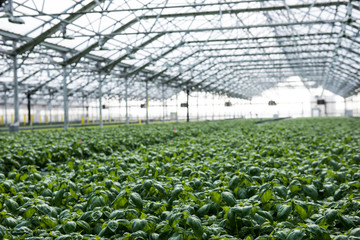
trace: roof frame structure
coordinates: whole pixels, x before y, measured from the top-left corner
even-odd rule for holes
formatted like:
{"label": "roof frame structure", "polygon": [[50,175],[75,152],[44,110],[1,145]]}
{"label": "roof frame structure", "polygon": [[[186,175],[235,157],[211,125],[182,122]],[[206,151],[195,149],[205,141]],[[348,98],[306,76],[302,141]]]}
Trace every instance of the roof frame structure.
{"label": "roof frame structure", "polygon": [[[8,23],[5,8],[0,9],[0,40],[0,76],[2,76],[0,91],[12,96],[14,90],[12,84],[12,68],[8,64],[12,57],[16,56],[23,61],[19,65],[19,89],[23,100],[28,93],[35,95],[48,95],[49,89],[61,102],[61,66],[70,66],[72,76],[68,90],[74,99],[85,97],[96,97],[98,74],[107,74],[103,84],[104,89],[112,89],[103,94],[118,96],[123,94],[123,89],[115,86],[117,82],[122,83],[129,78],[136,82],[150,81],[157,86],[166,85],[169,96],[185,89],[225,94],[230,97],[251,98],[272,87],[290,76],[299,76],[306,86],[306,79],[315,79],[315,86],[320,86],[344,97],[354,94],[360,89],[360,8],[356,1],[347,0],[327,0],[311,1],[307,0],[285,1],[258,1],[252,0],[227,2],[211,0],[206,2],[194,1],[190,3],[184,0],[174,3],[147,0],[136,4],[130,1],[120,2],[105,0],[68,0],[66,6],[62,6],[57,10],[43,4],[44,0],[34,3],[24,0],[18,0],[13,11],[14,16],[24,19],[24,26]],[[245,83],[235,75],[240,73],[252,77]],[[68,40],[64,34],[64,28],[74,38]],[[19,44],[16,48],[11,47],[14,40]],[[138,94],[137,89],[132,89],[129,93]],[[280,73],[274,82],[274,72]],[[155,98],[159,95],[150,93],[150,98]],[[130,97],[142,98],[142,94]],[[264,78],[268,80],[269,84],[264,84]],[[215,77],[219,74],[226,77]]]}

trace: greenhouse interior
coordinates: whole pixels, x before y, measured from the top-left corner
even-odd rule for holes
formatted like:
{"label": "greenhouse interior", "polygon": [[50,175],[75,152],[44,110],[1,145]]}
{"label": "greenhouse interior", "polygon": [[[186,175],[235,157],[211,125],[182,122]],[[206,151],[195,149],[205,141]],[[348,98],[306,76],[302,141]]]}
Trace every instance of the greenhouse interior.
{"label": "greenhouse interior", "polygon": [[360,2],[356,0],[117,0],[0,0],[0,239],[113,239],[188,240],[195,239],[293,240],[310,239],[327,240],[360,239]]}
{"label": "greenhouse interior", "polygon": [[20,126],[42,124],[63,124],[66,129],[71,123],[96,124],[120,122],[126,123],[179,120],[210,120],[238,118],[306,117],[315,116],[359,116],[359,3],[355,1],[211,1],[204,2],[174,1],[131,1],[120,2],[110,1],[81,1],[69,0],[55,3],[44,1],[2,1],[0,22],[1,86],[1,126],[8,127],[13,124],[16,132]]}

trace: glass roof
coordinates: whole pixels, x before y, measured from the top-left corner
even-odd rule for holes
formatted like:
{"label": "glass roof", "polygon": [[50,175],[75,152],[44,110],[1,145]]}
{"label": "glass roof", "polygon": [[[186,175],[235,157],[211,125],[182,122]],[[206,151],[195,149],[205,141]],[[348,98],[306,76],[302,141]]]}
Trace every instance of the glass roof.
{"label": "glass roof", "polygon": [[311,88],[321,87],[344,97],[352,95],[360,90],[360,1],[320,0],[277,0],[259,1],[245,0],[239,1],[205,0],[129,0],[125,1],[109,0],[66,0],[58,1],[8,0],[0,6],[0,90],[9,96],[13,94],[14,59],[15,55],[18,63],[17,73],[19,84],[20,99],[24,100],[28,94],[45,100],[48,95],[62,102],[62,94],[64,71],[68,74],[67,85],[71,98],[98,97],[99,82],[103,83],[103,95],[124,97],[126,80],[129,88],[128,94],[135,99],[145,99],[145,82],[149,83],[149,98],[160,99],[164,88],[166,98],[184,90],[210,92],[240,98],[250,99],[275,86],[291,76],[299,76],[306,87]]}

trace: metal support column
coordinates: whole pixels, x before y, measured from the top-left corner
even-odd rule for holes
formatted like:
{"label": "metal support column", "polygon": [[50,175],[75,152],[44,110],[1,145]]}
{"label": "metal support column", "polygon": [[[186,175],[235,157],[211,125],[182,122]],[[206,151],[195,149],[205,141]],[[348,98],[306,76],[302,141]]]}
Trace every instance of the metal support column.
{"label": "metal support column", "polygon": [[189,100],[190,90],[188,89],[186,90],[187,98],[187,122],[191,121],[190,120],[189,109]]}
{"label": "metal support column", "polygon": [[162,104],[163,112],[163,116],[162,121],[164,125],[165,123],[165,114],[166,116],[165,111],[165,93],[164,84],[162,84]]}
{"label": "metal support column", "polygon": [[86,119],[85,118],[85,97],[83,94],[82,99],[82,118]]}
{"label": "metal support column", "polygon": [[101,76],[100,74],[99,87],[99,119],[100,121],[99,128],[103,128],[103,123],[102,108],[102,81]]}
{"label": "metal support column", "polygon": [[49,118],[49,123],[52,123],[53,122],[52,117],[52,101],[53,97],[54,96],[50,95],[50,99],[48,103]]}
{"label": "metal support column", "polygon": [[175,102],[176,106],[176,122],[178,122],[178,118],[179,120],[178,115],[178,93],[176,93],[176,104]]}
{"label": "metal support column", "polygon": [[89,98],[87,95],[86,100],[86,117],[89,118]]}
{"label": "metal support column", "polygon": [[[13,71],[14,77],[13,81],[14,87],[14,123],[12,127],[11,125],[10,132],[18,132],[19,130],[20,121],[19,114],[19,99],[18,84],[17,67],[18,69],[17,60],[17,55],[13,56]],[[16,49],[16,43],[14,40],[13,44],[14,52]]]}
{"label": "metal support column", "polygon": [[7,91],[5,90],[4,102],[5,114],[5,125],[9,124],[8,123],[7,118]]}
{"label": "metal support column", "polygon": [[149,104],[148,89],[148,81],[146,81],[146,106],[145,104],[146,108],[146,124],[149,124],[149,116],[148,112]]}
{"label": "metal support column", "polygon": [[31,95],[29,92],[27,95],[27,101],[28,117],[28,124],[29,126],[32,125],[31,120]]}
{"label": "metal support column", "polygon": [[126,110],[125,123],[127,127],[129,124],[128,108],[128,78],[125,78],[125,108]]}
{"label": "metal support column", "polygon": [[347,101],[345,97],[344,98],[344,116],[346,116],[347,112]]}
{"label": "metal support column", "polygon": [[121,98],[119,95],[119,123],[121,120]]}
{"label": "metal support column", "polygon": [[65,64],[63,67],[63,90],[64,108],[64,130],[67,130],[69,127],[69,114],[68,101],[67,84],[67,67]]}

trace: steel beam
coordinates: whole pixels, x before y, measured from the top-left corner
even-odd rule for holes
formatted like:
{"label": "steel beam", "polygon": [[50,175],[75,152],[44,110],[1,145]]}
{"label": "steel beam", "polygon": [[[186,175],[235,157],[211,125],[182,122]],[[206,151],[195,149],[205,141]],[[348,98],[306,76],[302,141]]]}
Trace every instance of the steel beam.
{"label": "steel beam", "polygon": [[[200,11],[191,12],[173,13],[169,14],[153,15],[149,15],[142,18],[144,19],[167,18],[191,17],[202,16],[219,15],[219,10],[214,10],[216,11],[206,11],[198,12]],[[287,10],[287,7],[282,5],[278,5],[280,6],[272,6],[268,7],[266,6],[255,8],[247,8],[235,9],[225,10],[220,13],[223,15],[232,14],[247,13],[257,12],[256,13],[262,12],[277,11],[282,11]],[[318,2],[314,4],[303,4],[289,5],[287,6],[291,9],[297,9],[315,7],[321,8],[326,7],[336,6],[336,7],[344,5],[345,6],[349,3],[346,1],[340,1],[336,2]]]}
{"label": "steel beam", "polygon": [[[260,49],[277,48],[284,48],[288,47],[289,48],[293,48],[298,46],[302,47],[307,46],[314,46],[314,44],[312,43],[304,43],[306,44],[301,44],[293,45],[295,44],[277,45],[272,45],[264,46],[258,47],[260,46],[246,47],[232,47],[214,48],[205,48],[201,50],[204,51],[233,51],[240,50],[257,49],[262,48]],[[336,42],[320,43],[322,42],[318,43],[317,42],[316,46],[320,46],[325,45],[331,46],[336,44]]]}
{"label": "steel beam", "polygon": [[125,78],[125,102],[126,114],[125,119],[126,117],[125,123],[127,127],[129,124],[128,108],[128,78]]}
{"label": "steel beam", "polygon": [[[289,39],[307,37],[324,37],[322,36],[330,37],[337,36],[337,33],[333,32],[323,32],[319,33],[305,34],[294,35],[296,36],[290,35],[279,35],[271,36],[255,37],[247,38],[249,37],[243,38],[224,38],[216,39],[198,40],[194,40],[186,41],[187,44],[198,43],[202,43],[221,42],[233,42],[252,41],[264,40],[275,39],[283,39],[281,38]],[[310,38],[311,41],[314,38]],[[301,39],[304,40],[306,39]]]}
{"label": "steel beam", "polygon": [[184,44],[184,42],[180,42],[180,43],[172,47],[153,60],[148,62],[145,64],[133,70],[128,73],[126,73],[126,77],[129,77],[136,74],[144,69],[152,63],[157,61],[164,57],[168,54],[170,53]]}
{"label": "steel beam", "polygon": [[63,67],[63,89],[64,113],[64,130],[68,130],[69,126],[69,110],[68,101],[67,84],[67,67],[65,64]]}
{"label": "steel beam", "polygon": [[[53,34],[59,30],[62,24],[66,23],[67,24],[72,22],[76,20],[82,16],[83,15],[71,15],[66,18],[59,23],[45,31],[35,38],[32,39],[21,46],[15,49],[12,54],[15,55],[21,54],[27,51],[32,49],[35,46],[42,42],[49,36]],[[88,11],[96,7],[98,2],[103,2],[106,0],[97,0],[91,2],[83,7],[79,10],[77,10],[81,12],[84,11]]]}
{"label": "steel beam", "polygon": [[[19,116],[19,98],[18,81],[18,77],[17,72],[18,68],[17,59],[17,55],[13,55],[13,75],[14,93],[14,122],[10,129],[11,132],[19,132],[20,119]],[[14,49],[16,49],[16,41],[13,42]]]}
{"label": "steel beam", "polygon": [[187,102],[187,122],[191,121],[190,120],[189,109],[189,100],[190,90],[188,89],[186,90]]}
{"label": "steel beam", "polygon": [[27,96],[27,100],[28,116],[28,124],[29,126],[32,125],[31,120],[31,94],[28,93]]}
{"label": "steel beam", "polygon": [[[248,54],[250,53],[244,54],[233,54],[235,53],[228,54],[210,55],[204,55],[204,57],[212,58],[227,57],[240,57],[251,56],[255,56],[274,55],[282,55],[291,54],[295,54],[299,53],[296,51],[292,51],[284,52],[286,51],[283,51],[279,52],[270,52],[263,54],[265,53],[254,53]],[[318,50],[307,50],[300,52],[303,53],[317,53],[328,52],[332,52],[333,50],[334,49],[329,50],[331,49],[327,50],[320,49]],[[318,57],[317,55],[316,57]]]}
{"label": "steel beam", "polygon": [[98,98],[99,100],[99,119],[100,123],[99,124],[99,128],[103,128],[103,123],[102,108],[103,108],[102,103],[102,79],[100,74],[99,79],[99,90],[98,88],[99,94]]}
{"label": "steel beam", "polygon": [[147,45],[153,42],[166,34],[164,33],[160,33],[146,41],[138,46],[133,48],[130,52],[125,54],[118,58],[119,59],[114,60],[100,69],[100,71],[106,72],[110,70],[116,66],[118,64],[125,59],[130,55],[135,53],[146,46]]}
{"label": "steel beam", "polygon": [[162,123],[165,124],[165,115],[166,117],[165,108],[165,93],[164,84],[162,84],[161,86],[162,90],[161,88],[162,92],[162,104],[163,112]]}
{"label": "steel beam", "polygon": [[[78,61],[83,57],[88,54],[95,48],[99,46],[99,40],[89,46],[83,50],[77,53],[70,58],[66,60],[63,64],[67,64],[67,65]],[[117,34],[123,31],[132,25],[138,20],[134,19],[133,19],[116,30],[112,32],[114,33],[112,34]],[[104,37],[102,45],[103,44],[104,44],[111,38],[105,37]],[[118,63],[114,64],[115,65],[121,62],[121,60],[118,60]],[[106,69],[100,69],[104,71]]]}
{"label": "steel beam", "polygon": [[[241,26],[221,27],[204,28],[182,29],[177,29],[160,31],[142,32],[130,32],[119,34],[122,35],[134,35],[154,33],[165,33],[169,34],[174,33],[182,33],[201,32],[222,31],[229,31],[241,29],[262,28],[269,28],[284,27],[302,25],[304,26],[309,25],[315,25],[324,24],[333,25],[337,23],[341,23],[343,21],[341,20],[317,20],[317,21],[295,22],[279,23],[267,24],[263,24],[245,25]],[[114,36],[118,34],[116,34],[110,34],[106,36]]]}
{"label": "steel beam", "polygon": [[149,112],[148,114],[149,102],[148,87],[148,81],[145,82],[146,100],[144,101],[146,101],[145,105],[146,109],[146,124],[149,124]]}

